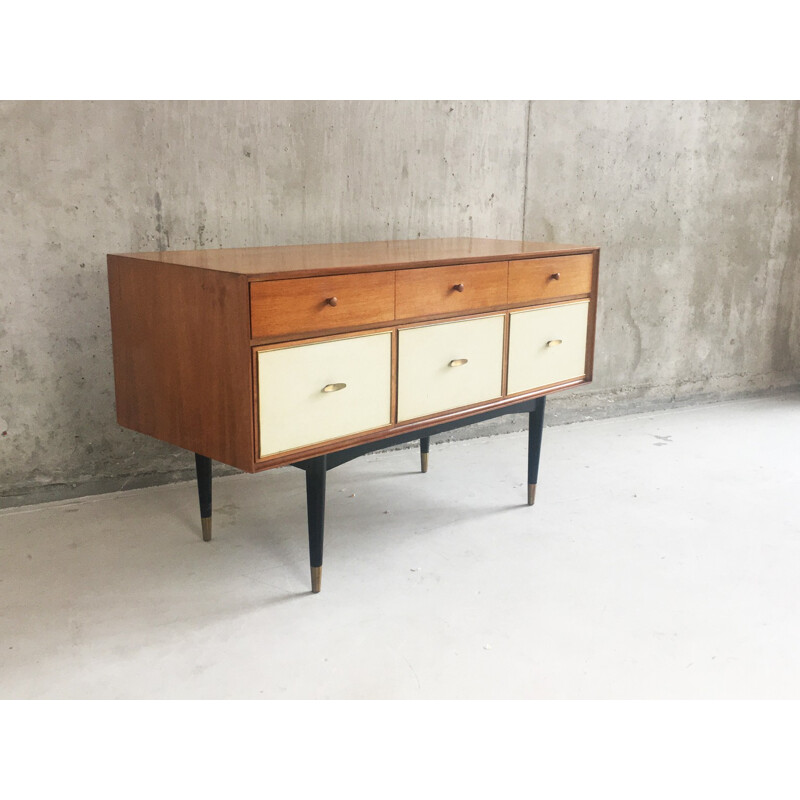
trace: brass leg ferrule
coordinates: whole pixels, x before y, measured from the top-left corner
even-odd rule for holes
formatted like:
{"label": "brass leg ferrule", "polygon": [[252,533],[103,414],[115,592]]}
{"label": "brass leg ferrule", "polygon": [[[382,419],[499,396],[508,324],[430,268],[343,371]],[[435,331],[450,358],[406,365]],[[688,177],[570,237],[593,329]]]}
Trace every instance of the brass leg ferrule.
{"label": "brass leg ferrule", "polygon": [[429,453],[420,453],[421,463],[421,472],[425,474],[428,470],[428,459]]}
{"label": "brass leg ferrule", "polygon": [[315,567],[311,566],[312,593],[319,593],[321,589],[321,573],[322,567]]}
{"label": "brass leg ferrule", "polygon": [[534,504],[536,491],[536,484],[528,484],[528,505],[530,506]]}
{"label": "brass leg ferrule", "polygon": [[201,520],[203,540],[207,542],[211,541],[212,535],[212,517],[202,517]]}

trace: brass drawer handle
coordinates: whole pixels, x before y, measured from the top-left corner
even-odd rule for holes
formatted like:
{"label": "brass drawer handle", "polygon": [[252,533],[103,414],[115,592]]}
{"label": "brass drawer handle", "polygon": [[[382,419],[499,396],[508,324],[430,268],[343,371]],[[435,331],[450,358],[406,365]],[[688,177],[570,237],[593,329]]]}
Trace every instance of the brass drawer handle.
{"label": "brass drawer handle", "polygon": [[454,284],[453,289],[458,292],[463,292],[465,288],[464,284],[463,283],[459,283],[455,285]]}
{"label": "brass drawer handle", "polygon": [[347,384],[345,383],[333,383],[327,385],[323,387],[322,392],[327,393],[336,392],[346,388]]}
{"label": "brass drawer handle", "polygon": [[554,347],[562,344],[563,340],[561,339],[556,339],[552,340],[547,341],[547,347]]}
{"label": "brass drawer handle", "polygon": [[552,280],[560,280],[560,272],[555,272],[557,273],[554,273],[550,276]]}
{"label": "brass drawer handle", "polygon": [[326,301],[327,305],[333,307],[337,306],[338,302],[338,301],[337,297],[333,296],[334,297],[327,298]]}
{"label": "brass drawer handle", "polygon": [[455,359],[450,361],[448,365],[450,367],[456,367],[464,365],[468,363],[468,359],[463,358],[461,359]]}

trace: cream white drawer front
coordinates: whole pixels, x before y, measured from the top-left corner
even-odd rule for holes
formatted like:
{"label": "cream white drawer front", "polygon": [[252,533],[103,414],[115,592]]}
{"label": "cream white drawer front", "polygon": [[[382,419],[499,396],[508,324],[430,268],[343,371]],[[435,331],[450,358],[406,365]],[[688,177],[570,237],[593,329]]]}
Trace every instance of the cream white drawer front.
{"label": "cream white drawer front", "polygon": [[261,457],[388,425],[391,421],[391,333],[386,332],[309,344],[257,351],[260,453]]}
{"label": "cream white drawer front", "polygon": [[585,366],[589,301],[582,301],[532,310],[510,313],[510,324],[507,394],[513,394],[534,389],[581,377],[585,374]]}
{"label": "cream white drawer front", "polygon": [[496,398],[501,395],[504,327],[504,315],[495,315],[487,317],[399,330],[398,355],[398,421],[408,420]]}

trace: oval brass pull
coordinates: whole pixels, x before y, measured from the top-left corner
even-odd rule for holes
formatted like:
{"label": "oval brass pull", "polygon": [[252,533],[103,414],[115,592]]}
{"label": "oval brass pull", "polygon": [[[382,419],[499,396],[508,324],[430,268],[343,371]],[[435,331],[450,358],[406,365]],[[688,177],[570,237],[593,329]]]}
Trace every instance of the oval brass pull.
{"label": "oval brass pull", "polygon": [[333,383],[327,385],[323,387],[322,392],[327,393],[336,392],[346,388],[347,384],[345,383]]}
{"label": "oval brass pull", "polygon": [[333,296],[334,297],[327,298],[326,302],[329,306],[333,307],[337,306],[338,302],[338,301],[337,297]]}
{"label": "oval brass pull", "polygon": [[463,292],[465,288],[464,284],[463,283],[459,283],[455,285],[454,284],[453,289],[458,292]]}
{"label": "oval brass pull", "polygon": [[450,361],[448,365],[450,367],[456,367],[464,365],[468,363],[468,359],[463,358],[461,359],[455,359]]}
{"label": "oval brass pull", "polygon": [[547,342],[547,346],[550,347],[554,347],[562,344],[563,340],[561,339],[553,339],[555,340],[550,340]]}
{"label": "oval brass pull", "polygon": [[559,272],[551,274],[551,279],[553,280],[559,280],[560,278],[560,272]]}

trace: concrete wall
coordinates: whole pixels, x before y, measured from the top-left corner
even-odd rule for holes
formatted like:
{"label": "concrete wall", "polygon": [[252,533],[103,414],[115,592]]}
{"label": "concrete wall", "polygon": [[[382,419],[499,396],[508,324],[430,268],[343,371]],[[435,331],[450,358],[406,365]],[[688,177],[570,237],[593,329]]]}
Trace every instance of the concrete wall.
{"label": "concrete wall", "polygon": [[782,276],[775,333],[774,354],[773,365],[777,372],[793,372],[800,379],[800,103],[795,103],[795,119],[794,152],[791,162],[794,168],[790,170],[788,189],[791,219],[791,230],[788,247],[788,265]]}
{"label": "concrete wall", "polygon": [[[714,398],[793,385],[800,379],[800,147],[797,102],[650,103],[450,102],[126,102],[0,102],[0,276],[0,506],[188,477],[192,455],[119,428],[115,423],[105,261],[108,252],[447,236],[542,239],[601,245],[601,292],[595,383],[552,400],[551,420],[635,410],[680,399]],[[512,419],[488,428],[496,431],[519,424]]]}
{"label": "concrete wall", "polygon": [[533,103],[529,131],[532,156],[529,160],[525,236],[600,242],[603,288],[594,391],[607,389],[615,399],[661,399],[765,389],[798,378],[797,350],[787,347],[786,338],[793,305],[786,300],[797,291],[799,273],[797,239],[799,221],[797,203],[797,103],[707,103]]}

